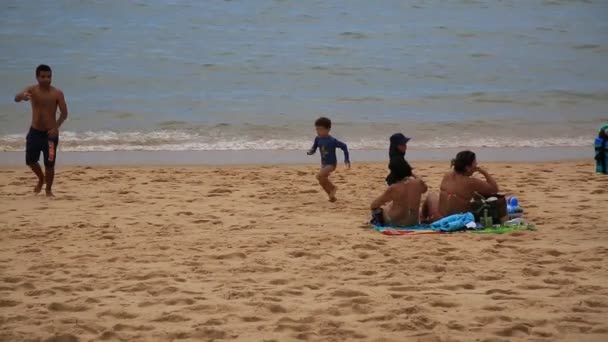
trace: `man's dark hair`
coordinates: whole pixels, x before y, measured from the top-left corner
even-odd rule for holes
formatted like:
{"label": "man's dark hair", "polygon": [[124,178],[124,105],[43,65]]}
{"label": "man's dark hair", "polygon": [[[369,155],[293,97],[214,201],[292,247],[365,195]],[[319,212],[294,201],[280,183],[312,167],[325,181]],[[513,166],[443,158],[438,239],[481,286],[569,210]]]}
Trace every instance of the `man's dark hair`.
{"label": "man's dark hair", "polygon": [[322,127],[328,129],[328,130],[331,129],[331,124],[332,124],[330,119],[325,117],[319,117],[315,122],[315,126],[318,127]]}
{"label": "man's dark hair", "polygon": [[36,69],[36,77],[40,76],[40,73],[43,72],[50,72],[52,73],[50,66],[44,64],[40,64]]}
{"label": "man's dark hair", "polygon": [[455,159],[452,160],[452,165],[455,171],[460,174],[464,174],[466,171],[466,167],[470,166],[475,162],[476,158],[476,156],[474,152],[468,151],[462,151],[457,154]]}

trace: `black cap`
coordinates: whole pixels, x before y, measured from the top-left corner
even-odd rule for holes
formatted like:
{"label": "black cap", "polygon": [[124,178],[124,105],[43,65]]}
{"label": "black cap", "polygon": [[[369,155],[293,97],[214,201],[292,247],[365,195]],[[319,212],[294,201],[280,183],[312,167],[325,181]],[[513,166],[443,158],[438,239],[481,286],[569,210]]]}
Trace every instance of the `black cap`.
{"label": "black cap", "polygon": [[390,140],[391,144],[398,145],[404,145],[408,143],[411,139],[407,137],[401,133],[394,133],[390,138]]}

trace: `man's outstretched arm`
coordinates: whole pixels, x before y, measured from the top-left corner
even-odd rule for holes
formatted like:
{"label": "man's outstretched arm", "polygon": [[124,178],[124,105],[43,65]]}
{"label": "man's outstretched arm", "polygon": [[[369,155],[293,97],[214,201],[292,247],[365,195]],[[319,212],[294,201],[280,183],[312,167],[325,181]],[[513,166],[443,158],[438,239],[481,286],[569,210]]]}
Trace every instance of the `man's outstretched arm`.
{"label": "man's outstretched arm", "polygon": [[30,86],[26,88],[21,92],[15,95],[14,100],[15,102],[28,101],[31,99],[31,86]]}

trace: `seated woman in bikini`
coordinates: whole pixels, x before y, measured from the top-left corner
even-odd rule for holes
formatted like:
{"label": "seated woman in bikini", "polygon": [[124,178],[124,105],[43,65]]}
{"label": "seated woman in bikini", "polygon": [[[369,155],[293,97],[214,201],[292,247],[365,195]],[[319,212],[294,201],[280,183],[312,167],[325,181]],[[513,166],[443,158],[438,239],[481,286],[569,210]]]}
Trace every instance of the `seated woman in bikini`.
{"label": "seated woman in bikini", "polygon": [[404,161],[401,163],[395,163],[391,171],[393,183],[376,199],[371,204],[372,213],[378,210],[382,210],[384,225],[389,226],[414,226],[419,224],[419,212],[422,195],[427,191],[427,186],[422,179],[413,175],[411,167]]}
{"label": "seated woman in bikini", "polygon": [[[445,175],[440,186],[440,193],[430,193],[427,197],[422,209],[421,218],[422,222],[434,222],[451,215],[470,211],[470,202],[476,193],[485,196],[497,193],[499,188],[494,178],[486,171],[478,166],[475,153],[468,151],[463,151],[458,153],[456,157],[452,162],[453,170]],[[477,172],[484,176],[485,181],[478,178],[472,177]]]}

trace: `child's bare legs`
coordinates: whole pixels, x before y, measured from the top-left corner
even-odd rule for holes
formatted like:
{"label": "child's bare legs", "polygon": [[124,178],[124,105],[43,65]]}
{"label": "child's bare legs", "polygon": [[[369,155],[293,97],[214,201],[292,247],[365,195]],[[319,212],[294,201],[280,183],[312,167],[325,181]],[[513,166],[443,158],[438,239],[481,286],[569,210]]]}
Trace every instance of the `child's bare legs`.
{"label": "child's bare legs", "polygon": [[334,202],[337,200],[335,196],[337,188],[329,179],[330,174],[336,169],[336,165],[327,165],[322,167],[317,176],[319,183],[327,194],[328,194],[330,202]]}

